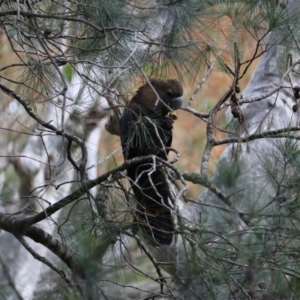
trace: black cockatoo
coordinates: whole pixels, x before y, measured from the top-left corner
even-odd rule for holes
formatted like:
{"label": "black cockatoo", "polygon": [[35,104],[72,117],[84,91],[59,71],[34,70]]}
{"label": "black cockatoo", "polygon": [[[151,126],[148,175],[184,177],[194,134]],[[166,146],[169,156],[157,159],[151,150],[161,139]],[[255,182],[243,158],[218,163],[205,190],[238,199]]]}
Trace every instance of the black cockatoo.
{"label": "black cockatoo", "polygon": [[[143,156],[154,155],[162,159],[167,161],[167,157],[172,141],[172,133],[173,123],[176,118],[172,111],[181,107],[183,99],[183,89],[181,84],[176,80],[170,80],[152,79],[149,84],[147,83],[140,87],[125,109],[120,120],[121,143],[125,160]],[[164,166],[157,164],[154,166],[151,164],[143,164],[138,166],[130,167],[126,170],[137,201],[137,209],[135,213],[135,220],[143,232],[146,239],[155,245],[163,244],[168,246],[172,241],[173,237],[174,225],[172,214],[170,210],[173,201],[171,196]]]}

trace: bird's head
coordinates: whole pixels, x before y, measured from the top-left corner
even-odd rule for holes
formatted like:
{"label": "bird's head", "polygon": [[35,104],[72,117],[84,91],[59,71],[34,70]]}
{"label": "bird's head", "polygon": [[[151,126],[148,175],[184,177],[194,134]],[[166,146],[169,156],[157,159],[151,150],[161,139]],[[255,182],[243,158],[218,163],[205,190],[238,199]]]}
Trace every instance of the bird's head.
{"label": "bird's head", "polygon": [[165,115],[171,111],[180,108],[183,102],[183,89],[181,84],[177,80],[173,79],[166,80],[158,79],[151,79],[149,83],[151,84],[147,83],[140,87],[136,94],[132,100],[137,103],[141,104],[148,109],[154,112],[159,112]]}

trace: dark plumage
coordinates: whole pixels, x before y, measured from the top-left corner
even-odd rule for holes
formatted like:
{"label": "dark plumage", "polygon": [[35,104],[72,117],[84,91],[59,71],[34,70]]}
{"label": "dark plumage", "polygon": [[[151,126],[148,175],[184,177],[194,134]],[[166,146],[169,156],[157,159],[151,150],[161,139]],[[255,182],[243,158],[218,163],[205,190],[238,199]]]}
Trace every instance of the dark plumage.
{"label": "dark plumage", "polygon": [[[171,145],[172,141],[172,130],[175,117],[168,114],[181,106],[183,90],[181,84],[176,80],[168,80],[152,79],[149,84],[147,83],[139,88],[137,92],[125,109],[120,121],[121,140],[125,161],[135,157],[155,155],[167,161],[168,149]],[[127,173],[138,204],[135,214],[135,220],[142,230],[147,239],[153,244],[171,244],[173,237],[174,225],[172,215],[169,207],[172,202],[172,198],[167,181],[165,167],[158,164],[153,172],[153,165],[147,164],[128,168]]]}

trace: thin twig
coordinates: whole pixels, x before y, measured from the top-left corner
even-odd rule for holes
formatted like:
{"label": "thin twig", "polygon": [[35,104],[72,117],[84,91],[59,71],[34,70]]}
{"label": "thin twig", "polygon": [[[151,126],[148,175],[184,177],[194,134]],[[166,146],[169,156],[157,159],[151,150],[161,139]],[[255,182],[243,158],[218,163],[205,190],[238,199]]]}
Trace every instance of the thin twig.
{"label": "thin twig", "polygon": [[64,280],[67,285],[71,287],[73,285],[63,270],[58,268],[51,263],[50,261],[33,250],[23,237],[19,236],[16,236],[16,237],[19,241],[30,254],[37,260],[48,266],[49,268],[58,273],[63,280]]}
{"label": "thin twig", "polygon": [[219,56],[228,48],[228,45],[227,45],[219,52],[211,63],[209,68],[206,73],[198,84],[192,95],[189,100],[186,106],[186,108],[190,108],[195,97],[198,93],[203,85],[207,80],[212,72],[213,69],[216,61]]}
{"label": "thin twig", "polygon": [[9,269],[6,264],[2,258],[1,253],[0,254],[0,263],[2,266],[3,271],[7,279],[10,286],[16,295],[19,300],[24,300],[22,296],[17,289],[13,281],[13,279],[10,274]]}

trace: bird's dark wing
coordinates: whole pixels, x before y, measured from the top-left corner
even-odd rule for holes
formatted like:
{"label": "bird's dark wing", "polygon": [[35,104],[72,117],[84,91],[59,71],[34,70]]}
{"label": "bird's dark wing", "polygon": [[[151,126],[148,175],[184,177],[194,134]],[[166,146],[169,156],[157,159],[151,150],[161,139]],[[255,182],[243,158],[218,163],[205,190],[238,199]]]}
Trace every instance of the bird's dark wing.
{"label": "bird's dark wing", "polygon": [[[125,109],[120,121],[121,142],[125,161],[137,157],[153,155],[167,161],[168,149],[171,145],[172,139],[173,118],[167,116],[170,110],[179,108],[182,102],[182,87],[178,81],[174,80],[164,80],[157,79],[151,80],[152,86],[146,84],[140,88]],[[148,163],[130,167],[126,170],[137,202],[137,209],[135,213],[135,221],[142,230],[143,234],[152,244],[157,245],[162,244],[169,245],[173,238],[174,226],[171,208],[173,202],[168,182],[166,168],[160,163],[156,162],[152,164]],[[155,88],[156,94],[152,89]]]}
{"label": "bird's dark wing", "polygon": [[134,103],[130,103],[124,112],[120,120],[121,136],[121,141],[124,157],[126,160],[140,156],[155,155],[167,161],[167,155],[168,151],[166,148],[170,147],[172,142],[172,129],[173,119],[151,112],[141,105]]}
{"label": "bird's dark wing", "polygon": [[[153,243],[162,244],[170,244],[172,241],[172,234],[167,232],[174,231],[174,226],[173,221],[169,207],[168,199],[171,198],[164,167],[157,164],[154,169],[153,165],[147,164],[138,166],[127,168],[127,174],[130,180],[136,199],[138,203],[135,221],[143,228],[144,235]],[[157,116],[141,106],[132,102],[125,110],[120,120],[121,136],[121,140],[125,161],[135,157],[155,155],[167,161],[168,150],[165,148],[171,146],[172,138],[172,125],[173,121],[167,117]]]}

